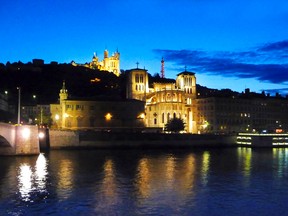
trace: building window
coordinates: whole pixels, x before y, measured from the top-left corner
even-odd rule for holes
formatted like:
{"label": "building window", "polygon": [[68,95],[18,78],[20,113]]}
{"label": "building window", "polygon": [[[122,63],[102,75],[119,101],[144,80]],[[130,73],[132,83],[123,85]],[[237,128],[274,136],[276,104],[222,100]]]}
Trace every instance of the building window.
{"label": "building window", "polygon": [[143,83],[144,82],[143,75],[142,73],[140,76],[140,83]]}
{"label": "building window", "polygon": [[177,94],[175,92],[173,95],[173,101],[176,102],[177,100]]}
{"label": "building window", "polygon": [[137,73],[135,76],[135,82],[138,83],[139,83],[139,75]]}
{"label": "building window", "polygon": [[84,110],[84,106],[82,105],[76,105],[76,110]]}
{"label": "building window", "polygon": [[95,118],[94,117],[90,117],[89,121],[90,123],[90,127],[94,127],[95,125]]}
{"label": "building window", "polygon": [[167,101],[170,101],[171,99],[171,95],[168,93],[166,97]]}
{"label": "building window", "polygon": [[168,113],[167,116],[167,123],[170,119],[170,113]]}
{"label": "building window", "polygon": [[157,123],[157,119],[155,117],[154,119],[154,125],[158,124]]}
{"label": "building window", "polygon": [[166,114],[162,113],[162,123],[166,122],[165,121],[165,115]]}

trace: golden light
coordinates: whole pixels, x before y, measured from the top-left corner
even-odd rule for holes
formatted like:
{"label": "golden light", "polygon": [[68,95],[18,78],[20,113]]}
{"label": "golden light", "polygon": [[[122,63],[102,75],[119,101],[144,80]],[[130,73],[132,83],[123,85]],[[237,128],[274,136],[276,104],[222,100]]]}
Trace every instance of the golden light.
{"label": "golden light", "polygon": [[45,136],[44,132],[39,132],[38,137],[41,139],[43,139]]}
{"label": "golden light", "polygon": [[31,133],[29,128],[23,128],[21,132],[23,137],[23,138],[28,139],[30,137],[30,133]]}
{"label": "golden light", "polygon": [[96,79],[91,79],[90,82],[100,82],[102,80],[98,78],[94,78]]}
{"label": "golden light", "polygon": [[112,116],[110,113],[107,113],[105,116],[105,118],[107,121],[111,120]]}
{"label": "golden light", "polygon": [[55,120],[59,120],[60,118],[60,117],[57,113],[55,116]]}
{"label": "golden light", "polygon": [[66,118],[70,116],[66,113],[64,113],[64,118]]}
{"label": "golden light", "polygon": [[205,120],[202,126],[204,130],[205,129],[209,126],[209,123],[206,121]]}
{"label": "golden light", "polygon": [[143,119],[145,118],[145,114],[143,113],[141,113],[138,117],[138,118]]}

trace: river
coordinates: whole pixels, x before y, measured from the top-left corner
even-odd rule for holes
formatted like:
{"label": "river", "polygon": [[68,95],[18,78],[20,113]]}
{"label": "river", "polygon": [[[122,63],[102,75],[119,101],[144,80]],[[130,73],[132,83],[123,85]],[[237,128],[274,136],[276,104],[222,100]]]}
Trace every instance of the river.
{"label": "river", "polygon": [[0,215],[11,215],[15,216],[30,215],[123,215],[202,215],[287,215],[288,181],[288,148],[271,149],[229,148],[218,149],[157,150],[137,150],[133,149],[121,150],[55,150],[35,156],[13,157],[0,157]]}

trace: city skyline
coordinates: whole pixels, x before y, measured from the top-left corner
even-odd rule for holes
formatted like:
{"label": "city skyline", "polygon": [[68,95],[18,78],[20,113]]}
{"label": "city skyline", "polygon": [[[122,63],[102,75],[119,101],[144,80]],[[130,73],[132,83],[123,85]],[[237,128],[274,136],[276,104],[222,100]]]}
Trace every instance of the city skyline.
{"label": "city skyline", "polygon": [[136,62],[140,63],[138,68],[146,68],[150,74],[160,73],[162,56],[165,61],[165,74],[167,78],[172,78],[181,71],[187,70],[195,72],[198,84],[212,88],[229,88],[236,91],[243,91],[246,87],[258,93],[264,90],[270,93],[279,92],[285,95],[288,90],[287,84],[288,78],[287,53],[288,47],[287,30],[285,21],[288,14],[288,3],[283,0],[270,1],[266,0],[246,1],[211,0],[197,1],[182,0],[177,2],[160,0],[155,2],[139,1],[109,1],[101,2],[89,0],[81,2],[64,0],[56,3],[51,1],[29,2],[18,1],[14,2],[4,1],[0,9],[1,17],[1,46],[0,63],[20,61],[24,63],[30,62],[34,58],[44,59],[46,64],[53,60],[62,63],[69,63],[73,60],[78,63],[90,62],[95,51],[101,60],[105,49],[109,50],[109,55],[118,49],[121,54],[120,59],[120,68],[126,70],[136,67]]}

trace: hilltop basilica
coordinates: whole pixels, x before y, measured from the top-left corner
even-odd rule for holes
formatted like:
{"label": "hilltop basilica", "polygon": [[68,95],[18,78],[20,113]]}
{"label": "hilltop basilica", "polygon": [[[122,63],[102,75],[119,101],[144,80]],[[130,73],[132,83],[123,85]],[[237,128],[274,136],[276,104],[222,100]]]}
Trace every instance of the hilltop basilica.
{"label": "hilltop basilica", "polygon": [[75,66],[83,66],[92,69],[97,69],[101,71],[106,71],[114,73],[117,76],[121,75],[120,74],[120,53],[117,51],[114,53],[109,58],[109,55],[108,50],[105,50],[104,53],[104,59],[101,61],[99,61],[98,56],[94,53],[93,58],[92,56],[92,61],[89,63],[82,64],[78,64],[73,61],[72,60],[72,65]]}

